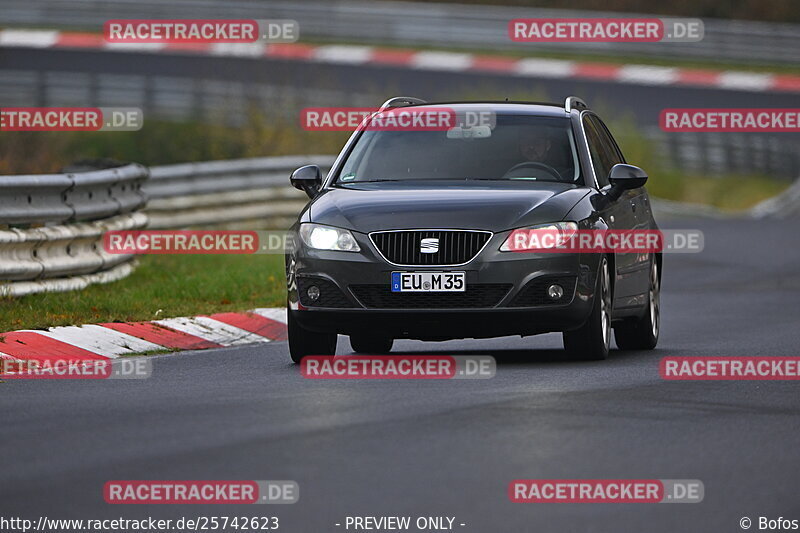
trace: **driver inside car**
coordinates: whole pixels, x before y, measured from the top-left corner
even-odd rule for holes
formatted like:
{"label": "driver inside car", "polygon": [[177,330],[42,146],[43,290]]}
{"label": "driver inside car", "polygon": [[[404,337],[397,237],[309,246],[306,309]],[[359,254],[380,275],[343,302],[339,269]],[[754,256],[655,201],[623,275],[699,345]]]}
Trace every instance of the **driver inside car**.
{"label": "driver inside car", "polygon": [[523,158],[523,162],[540,162],[547,163],[547,157],[552,146],[552,142],[548,136],[528,129],[523,129],[520,134],[518,143],[519,151]]}
{"label": "driver inside car", "polygon": [[558,162],[558,158],[553,149],[553,142],[549,133],[541,130],[535,130],[524,128],[518,133],[518,150],[521,158],[520,162],[512,166],[506,173],[506,177],[520,179],[535,179],[554,180],[553,170],[557,173],[560,178],[565,181],[569,180],[572,169]]}

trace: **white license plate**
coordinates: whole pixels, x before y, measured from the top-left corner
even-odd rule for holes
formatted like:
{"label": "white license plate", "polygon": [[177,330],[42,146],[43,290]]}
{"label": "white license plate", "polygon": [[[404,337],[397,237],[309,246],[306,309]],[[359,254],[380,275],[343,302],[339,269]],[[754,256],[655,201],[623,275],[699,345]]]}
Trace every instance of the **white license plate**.
{"label": "white license plate", "polygon": [[391,277],[391,292],[464,292],[466,288],[465,272],[392,272]]}

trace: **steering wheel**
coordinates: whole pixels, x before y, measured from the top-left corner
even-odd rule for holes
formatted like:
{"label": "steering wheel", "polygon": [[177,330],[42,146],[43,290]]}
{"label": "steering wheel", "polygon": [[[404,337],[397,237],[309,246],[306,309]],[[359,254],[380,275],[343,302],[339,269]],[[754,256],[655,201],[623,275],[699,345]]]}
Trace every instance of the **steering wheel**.
{"label": "steering wheel", "polygon": [[536,169],[544,171],[548,173],[558,181],[563,181],[563,178],[555,168],[547,164],[539,162],[528,161],[517,164],[507,171],[503,177],[503,178],[524,177],[529,177],[527,176],[513,176],[513,174],[522,169]]}

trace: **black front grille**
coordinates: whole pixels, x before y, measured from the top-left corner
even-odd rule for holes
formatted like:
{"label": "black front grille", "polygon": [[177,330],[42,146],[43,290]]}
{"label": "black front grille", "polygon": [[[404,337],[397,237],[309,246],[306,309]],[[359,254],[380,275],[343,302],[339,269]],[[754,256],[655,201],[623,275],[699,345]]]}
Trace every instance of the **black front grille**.
{"label": "black front grille", "polygon": [[[572,300],[576,284],[576,276],[545,276],[533,280],[526,284],[514,298],[510,304],[510,307],[531,307],[545,305],[562,305],[568,303]],[[548,296],[547,291],[548,287],[553,284],[561,285],[564,291],[562,297],[558,299],[553,299]]]}
{"label": "black front grille", "polygon": [[[297,283],[300,302],[303,306],[310,307],[341,308],[352,308],[357,307],[355,303],[350,302],[343,292],[332,282],[324,278],[304,277],[297,277]],[[307,293],[309,287],[316,285],[320,291],[319,297],[316,301],[312,301]]]}
{"label": "black front grille", "polygon": [[[392,231],[371,233],[370,237],[377,248],[388,261],[400,265],[455,265],[469,262],[484,246],[491,236],[491,232],[479,231],[451,230],[410,230],[406,231]],[[422,253],[420,249],[421,241],[427,238],[433,238],[438,239],[438,251],[434,253]]]}
{"label": "black front grille", "polygon": [[486,308],[495,307],[511,289],[512,284],[468,284],[465,292],[392,292],[388,284],[366,284],[364,285],[349,285],[351,291],[364,307],[379,309],[407,309],[426,308],[430,309],[453,308]]}

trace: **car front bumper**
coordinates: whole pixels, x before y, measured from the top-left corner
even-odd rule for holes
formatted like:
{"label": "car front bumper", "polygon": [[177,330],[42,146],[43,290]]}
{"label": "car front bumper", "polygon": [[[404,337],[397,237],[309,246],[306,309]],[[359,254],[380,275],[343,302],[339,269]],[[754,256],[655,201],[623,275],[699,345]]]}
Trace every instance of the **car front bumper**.
{"label": "car front bumper", "polygon": [[[534,334],[575,329],[583,324],[591,312],[598,260],[597,254],[535,253],[500,252],[499,248],[506,235],[497,233],[473,260],[462,266],[396,266],[386,261],[363,234],[354,233],[361,249],[357,252],[322,251],[300,246],[286,257],[289,310],[301,326],[312,331],[338,333],[347,335],[369,333],[401,338],[436,340]],[[462,293],[391,293],[390,288],[391,273],[397,271],[466,272],[466,291]],[[555,301],[547,296],[546,290],[553,282],[564,286],[564,296]],[[306,292],[313,284],[321,293],[313,302]]]}

